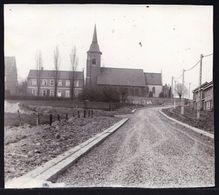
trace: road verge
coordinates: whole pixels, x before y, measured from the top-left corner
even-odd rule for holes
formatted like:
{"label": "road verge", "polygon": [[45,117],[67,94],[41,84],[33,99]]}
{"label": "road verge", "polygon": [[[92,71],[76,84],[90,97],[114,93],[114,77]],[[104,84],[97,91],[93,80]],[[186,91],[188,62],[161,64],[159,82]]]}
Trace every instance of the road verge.
{"label": "road verge", "polygon": [[[127,122],[128,118],[124,118],[109,128],[75,147],[60,155],[41,166],[35,169],[20,177],[10,180],[5,184],[5,188],[32,188],[53,187],[57,187],[57,185],[53,184],[50,182],[62,173],[76,161],[94,147],[100,143],[110,135],[113,133],[126,122]],[[63,184],[60,185],[63,186]]]}
{"label": "road verge", "polygon": [[192,130],[200,134],[204,135],[213,139],[214,139],[214,134],[212,134],[203,130],[199,129],[195,127],[193,127],[189,125],[175,119],[166,115],[163,111],[162,113],[162,110],[159,110],[160,113],[167,118],[172,121],[179,124]]}

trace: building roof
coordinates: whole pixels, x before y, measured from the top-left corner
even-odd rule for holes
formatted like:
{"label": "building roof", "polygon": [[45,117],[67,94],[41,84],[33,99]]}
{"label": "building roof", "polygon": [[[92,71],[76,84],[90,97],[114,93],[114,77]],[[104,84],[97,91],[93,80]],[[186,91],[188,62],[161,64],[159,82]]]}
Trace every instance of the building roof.
{"label": "building roof", "polygon": [[[54,70],[41,70],[40,77],[43,78],[55,78],[56,71]],[[71,79],[72,77],[73,71],[58,71],[58,78],[61,79]],[[84,79],[84,76],[83,71],[75,71],[75,79]],[[37,70],[30,70],[28,76],[28,78],[37,78]]]}
{"label": "building roof", "polygon": [[95,24],[94,30],[92,42],[90,46],[90,48],[88,52],[96,52],[101,53],[99,47],[97,39],[96,25]]}
{"label": "building roof", "polygon": [[162,77],[161,73],[144,73],[145,77],[145,81],[146,85],[162,85]]}
{"label": "building roof", "polygon": [[145,86],[145,81],[144,74],[142,69],[134,69],[116,68],[111,68],[101,67],[100,72],[100,74],[97,79],[97,84],[102,85],[108,85],[127,86],[137,86],[141,87]]}
{"label": "building roof", "polygon": [[15,75],[17,74],[16,61],[14,56],[6,56],[4,60],[5,60],[5,75]]}
{"label": "building roof", "polygon": [[201,88],[201,90],[204,90],[212,86],[213,86],[213,81],[209,82],[206,82],[201,85],[201,87],[199,87],[195,88],[193,91],[193,93],[195,93],[199,91],[200,89]]}

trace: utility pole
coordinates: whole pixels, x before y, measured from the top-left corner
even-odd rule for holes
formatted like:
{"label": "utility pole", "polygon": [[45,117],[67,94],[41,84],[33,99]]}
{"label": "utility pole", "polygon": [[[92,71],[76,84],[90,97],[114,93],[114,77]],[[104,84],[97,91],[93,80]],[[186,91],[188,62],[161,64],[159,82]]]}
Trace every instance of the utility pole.
{"label": "utility pole", "polygon": [[201,96],[201,89],[202,75],[202,62],[203,56],[201,53],[200,58],[200,65],[199,80],[199,98],[197,106],[197,119],[200,119],[200,111],[202,107],[201,104],[202,104],[201,101],[202,103]]}
{"label": "utility pole", "polygon": [[173,105],[174,104],[173,101],[173,77],[172,75],[171,88],[171,104]]}
{"label": "utility pole", "polygon": [[[173,92],[174,105],[174,110],[176,108],[176,104],[174,94]],[[174,79],[174,83],[175,85],[174,86],[176,87],[176,81]]]}
{"label": "utility pole", "polygon": [[184,115],[184,74],[185,70],[183,68],[182,79],[182,89],[181,102],[181,114]]}

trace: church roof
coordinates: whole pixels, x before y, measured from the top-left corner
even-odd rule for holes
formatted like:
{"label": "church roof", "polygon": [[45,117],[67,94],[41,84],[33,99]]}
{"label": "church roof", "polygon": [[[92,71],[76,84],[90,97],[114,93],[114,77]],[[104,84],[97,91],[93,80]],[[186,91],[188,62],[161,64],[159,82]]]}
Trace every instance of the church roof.
{"label": "church roof", "polygon": [[101,53],[99,47],[97,39],[96,25],[95,24],[94,30],[92,42],[90,46],[90,48],[88,52],[96,52]]}
{"label": "church roof", "polygon": [[144,73],[145,77],[145,81],[146,85],[162,85],[162,77],[161,73]]}
{"label": "church roof", "polygon": [[116,68],[109,68],[101,67],[100,72],[99,76],[98,74],[97,83],[99,85],[108,85],[131,86],[135,86],[144,87],[145,85],[145,81],[144,74],[142,69],[134,69]]}
{"label": "church roof", "polygon": [[[43,78],[55,78],[56,71],[54,70],[41,70],[40,77]],[[71,79],[72,77],[73,71],[58,71],[58,79]],[[28,78],[37,78],[37,70],[30,70],[28,76]],[[81,79],[85,78],[83,76],[83,72],[81,71],[75,71],[75,79]]]}

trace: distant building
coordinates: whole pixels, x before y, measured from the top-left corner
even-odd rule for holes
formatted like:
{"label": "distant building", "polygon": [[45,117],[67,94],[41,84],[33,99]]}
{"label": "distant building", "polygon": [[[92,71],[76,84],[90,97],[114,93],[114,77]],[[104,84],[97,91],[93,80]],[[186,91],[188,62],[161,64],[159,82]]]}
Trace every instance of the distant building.
{"label": "distant building", "polygon": [[[42,96],[54,97],[55,95],[55,85],[56,71],[54,70],[42,70],[44,69],[40,70],[40,85],[39,89],[40,91],[39,95]],[[73,74],[73,71],[58,71],[58,80],[57,93],[57,97],[61,97],[70,98],[71,96],[71,88],[73,80],[72,78]],[[38,92],[37,81],[37,75],[38,71],[36,70],[30,70],[27,79],[27,94],[30,96],[37,96]],[[74,93],[75,97],[76,97],[82,92],[84,84],[84,75],[83,71],[75,71],[74,74]]]}
{"label": "distant building", "polygon": [[101,58],[102,52],[100,51],[97,39],[96,26],[95,26],[93,35],[93,39],[89,49],[87,52],[86,80],[86,86],[94,88],[109,87],[116,89],[118,91],[126,91],[128,96],[155,97],[159,97],[159,95],[162,91],[162,73],[144,73],[142,69],[133,69],[119,68],[101,67]]}
{"label": "distant building", "polygon": [[8,95],[17,95],[17,88],[18,84],[17,77],[17,73],[16,60],[14,56],[8,57],[7,55],[5,58],[5,94]]}
{"label": "distant building", "polygon": [[[213,99],[213,81],[209,82],[206,82],[199,87],[193,90],[193,101],[194,109],[196,109],[200,106],[201,106],[201,110],[205,110],[212,111],[214,106]],[[200,96],[199,92],[201,91],[201,102],[200,100]]]}

